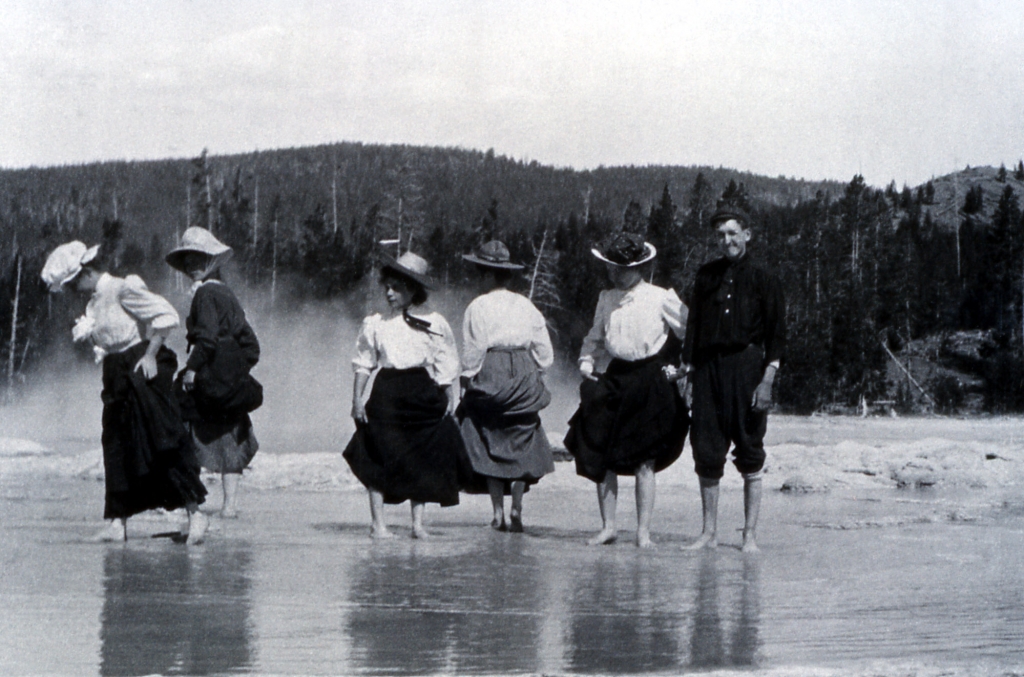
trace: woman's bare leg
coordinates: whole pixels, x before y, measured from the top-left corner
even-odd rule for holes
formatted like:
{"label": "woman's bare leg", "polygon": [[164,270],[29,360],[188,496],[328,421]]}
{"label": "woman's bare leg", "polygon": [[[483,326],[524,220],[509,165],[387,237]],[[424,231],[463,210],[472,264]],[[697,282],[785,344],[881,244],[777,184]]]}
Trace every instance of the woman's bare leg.
{"label": "woman's bare leg", "polygon": [[109,521],[108,525],[94,535],[93,540],[97,542],[122,542],[127,540],[127,518],[120,518]]}
{"label": "woman's bare leg", "polygon": [[493,518],[491,523],[491,527],[502,532],[507,529],[504,514],[504,481],[495,478],[487,477],[487,483],[488,491],[492,502]]}
{"label": "woman's bare leg", "polygon": [[589,545],[600,545],[613,543],[617,537],[616,518],[617,496],[618,489],[617,476],[614,472],[608,471],[603,481],[597,484],[597,490],[599,505],[603,526],[602,531],[587,541]]}
{"label": "woman's bare leg", "polygon": [[522,519],[523,497],[526,485],[524,481],[513,481],[511,484],[511,493],[512,497],[511,502],[510,527],[510,531],[516,533],[523,533]]}
{"label": "woman's bare leg", "polygon": [[207,516],[199,510],[198,505],[193,502],[185,506],[189,516],[189,529],[186,542],[191,545],[197,545],[204,542],[209,522]]}
{"label": "woman's bare leg", "polygon": [[223,518],[234,518],[238,516],[236,502],[239,483],[241,475],[237,473],[223,473],[221,477],[224,500],[220,514]]}
{"label": "woman's bare leg", "polygon": [[430,534],[426,530],[423,523],[425,504],[421,502],[411,501],[412,523],[412,538],[423,539],[429,538]]}
{"label": "woman's bare leg", "polygon": [[638,523],[636,543],[638,547],[647,548],[653,545],[650,536],[650,528],[655,500],[655,491],[656,483],[654,467],[654,460],[641,463],[636,469],[635,474],[636,483],[635,490]]}
{"label": "woman's bare leg", "polygon": [[394,536],[388,529],[385,521],[383,497],[382,493],[373,489],[368,488],[372,524],[371,529],[371,538],[378,539],[382,539],[393,538]]}

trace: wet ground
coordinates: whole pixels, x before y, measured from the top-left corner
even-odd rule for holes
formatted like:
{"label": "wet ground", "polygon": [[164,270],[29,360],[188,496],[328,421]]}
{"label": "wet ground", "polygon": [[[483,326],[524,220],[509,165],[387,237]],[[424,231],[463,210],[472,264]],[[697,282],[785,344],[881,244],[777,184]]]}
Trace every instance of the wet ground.
{"label": "wet ground", "polygon": [[1024,500],[1012,491],[862,490],[797,496],[766,492],[759,555],[738,552],[742,494],[737,483],[722,485],[723,544],[716,552],[692,553],[679,550],[700,530],[697,491],[669,486],[658,494],[653,551],[638,551],[632,544],[632,484],[621,483],[619,543],[588,548],[583,541],[598,525],[596,499],[586,483],[541,485],[527,495],[526,534],[512,535],[489,530],[487,498],[469,496],[455,509],[428,508],[427,519],[436,537],[424,543],[409,539],[407,507],[388,507],[398,538],[389,542],[370,542],[365,494],[358,492],[250,491],[244,495],[240,520],[215,520],[208,543],[193,548],[149,536],[177,527],[178,516],[145,516],[132,520],[128,544],[89,544],[102,504],[102,483],[70,479],[30,481],[7,478],[0,487],[0,674],[475,674],[538,673],[627,674],[726,670],[777,674],[1004,674],[1024,669]]}

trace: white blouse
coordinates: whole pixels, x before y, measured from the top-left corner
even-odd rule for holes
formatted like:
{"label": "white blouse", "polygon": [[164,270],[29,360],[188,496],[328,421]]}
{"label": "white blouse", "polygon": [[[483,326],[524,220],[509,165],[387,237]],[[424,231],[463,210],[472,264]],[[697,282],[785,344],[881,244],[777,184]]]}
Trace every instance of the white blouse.
{"label": "white blouse", "polygon": [[353,361],[354,372],[368,375],[376,368],[407,369],[425,367],[433,380],[440,385],[451,385],[459,376],[459,357],[453,333],[445,318],[436,312],[413,316],[430,322],[430,333],[410,327],[400,312],[386,318],[378,313],[365,318],[356,345],[356,355]]}
{"label": "white blouse", "polygon": [[462,376],[471,377],[477,374],[482,367],[488,348],[529,348],[534,361],[542,371],[553,364],[553,350],[545,319],[538,309],[525,296],[503,289],[497,289],[473,299],[465,311],[463,325],[463,357]]}
{"label": "white blouse", "polygon": [[688,311],[673,289],[662,288],[642,281],[627,290],[612,289],[601,291],[597,305],[593,325],[583,342],[579,363],[589,362],[591,367],[603,371],[612,358],[635,361],[649,357],[659,352],[667,340],[669,331],[674,332],[678,338],[684,338]]}
{"label": "white blouse", "polygon": [[166,299],[150,291],[142,279],[135,275],[119,278],[104,272],[99,278],[95,289],[87,305],[84,316],[78,319],[73,330],[74,341],[92,340],[97,361],[101,361],[107,354],[121,352],[141,342],[143,337],[150,339],[156,332],[165,332],[180,325],[178,312]]}

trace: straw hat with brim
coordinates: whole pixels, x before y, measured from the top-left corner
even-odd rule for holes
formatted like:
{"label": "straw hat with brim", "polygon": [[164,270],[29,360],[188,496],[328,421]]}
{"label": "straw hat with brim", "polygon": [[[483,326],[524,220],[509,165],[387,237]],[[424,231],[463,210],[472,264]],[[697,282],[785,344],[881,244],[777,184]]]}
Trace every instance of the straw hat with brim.
{"label": "straw hat with brim", "polygon": [[477,265],[491,268],[516,271],[525,269],[523,265],[511,262],[509,250],[503,242],[496,240],[492,240],[478,247],[473,253],[463,255],[463,259]]}
{"label": "straw hat with brim", "polygon": [[414,282],[427,289],[434,289],[434,283],[428,273],[429,265],[425,259],[411,252],[406,252],[396,259],[383,252],[379,254],[382,271],[389,271]]}
{"label": "straw hat with brim", "polygon": [[74,241],[58,246],[48,257],[41,271],[41,276],[51,292],[56,292],[61,290],[63,286],[72,281],[82,271],[83,267],[94,260],[98,256],[99,245],[88,247],[80,241]]}
{"label": "straw hat with brim", "polygon": [[636,267],[653,260],[657,254],[656,248],[636,234],[621,232],[599,243],[591,252],[594,256],[603,262],[622,267]]}
{"label": "straw hat with brim", "polygon": [[749,215],[742,209],[730,206],[725,206],[717,209],[710,218],[710,225],[714,227],[723,222],[731,220],[736,220],[744,229],[748,228],[749,222]]}
{"label": "straw hat with brim", "polygon": [[219,241],[210,231],[200,227],[188,227],[183,234],[179,246],[168,254],[165,259],[168,264],[174,268],[183,271],[184,258],[190,253],[201,253],[213,257],[220,257],[221,264],[231,257],[232,248]]}

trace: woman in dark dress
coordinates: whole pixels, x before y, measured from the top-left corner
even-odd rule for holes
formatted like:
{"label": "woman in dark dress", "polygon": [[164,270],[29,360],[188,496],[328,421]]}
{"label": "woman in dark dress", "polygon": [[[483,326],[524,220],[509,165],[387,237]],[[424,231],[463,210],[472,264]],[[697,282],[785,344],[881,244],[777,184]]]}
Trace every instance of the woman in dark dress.
{"label": "woman in dark dress", "polygon": [[637,546],[651,547],[650,528],[655,492],[655,474],[679,458],[689,425],[688,411],[668,373],[671,360],[677,358],[685,329],[687,310],[674,291],[646,283],[640,270],[657,255],[654,247],[634,234],[620,232],[591,251],[604,264],[613,288],[600,293],[593,324],[583,343],[578,364],[582,378],[579,408],[572,418],[564,444],[576,461],[577,473],[596,483],[603,528],[589,543],[593,545],[611,543],[616,539],[617,475],[636,476]]}
{"label": "woman in dark dress", "polygon": [[[490,241],[463,258],[476,266],[484,292],[470,303],[465,312],[463,324],[463,361],[462,380],[464,392],[458,412],[462,433],[473,469],[491,495],[493,512],[492,527],[500,531],[523,532],[522,502],[525,488],[554,470],[552,453],[538,413],[550,403],[551,397],[543,382],[543,371],[553,364],[553,352],[545,318],[529,299],[507,289],[508,282],[523,266],[511,262],[507,248],[501,241]],[[512,502],[509,525],[505,522],[504,495],[511,492]]]}
{"label": "woman in dark dress", "polygon": [[105,479],[105,518],[112,522],[95,537],[102,541],[127,541],[127,519],[133,515],[155,508],[170,510],[186,507],[189,515],[188,544],[202,543],[209,521],[197,508],[205,499],[206,490],[199,478],[199,466],[171,388],[177,365],[176,355],[162,344],[171,330],[180,325],[176,310],[165,299],[149,291],[141,278],[131,275],[121,279],[104,272],[98,262],[98,246],[89,248],[77,240],[57,247],[49,256],[40,275],[54,293],[68,286],[89,298],[86,310],[73,329],[74,341],[91,341],[96,357],[103,365],[103,426],[102,439]]}
{"label": "woman in dark dress", "polygon": [[[446,506],[459,504],[459,486],[468,478],[469,470],[462,439],[453,417],[455,394],[451,389],[459,374],[459,356],[449,324],[442,315],[417,308],[427,300],[427,291],[432,285],[425,260],[409,251],[397,259],[385,255],[380,279],[391,312],[369,315],[364,321],[356,345],[352,414],[357,428],[343,455],[357,478],[368,488],[372,522],[372,538],[392,537],[384,519],[383,504],[411,501],[413,538],[429,537],[423,523],[424,504],[430,502]],[[376,372],[370,398],[364,402],[365,391],[372,374]]]}
{"label": "woman in dark dress", "polygon": [[262,395],[250,392],[256,386],[248,371],[257,363],[260,353],[259,343],[236,296],[220,277],[221,266],[230,258],[232,250],[203,228],[191,227],[183,233],[180,246],[166,256],[167,263],[193,280],[191,308],[186,321],[189,355],[182,375],[180,395],[183,413],[203,468],[221,474],[223,499],[220,515],[225,518],[237,518],[237,493],[240,478],[259,448],[248,412]]}

